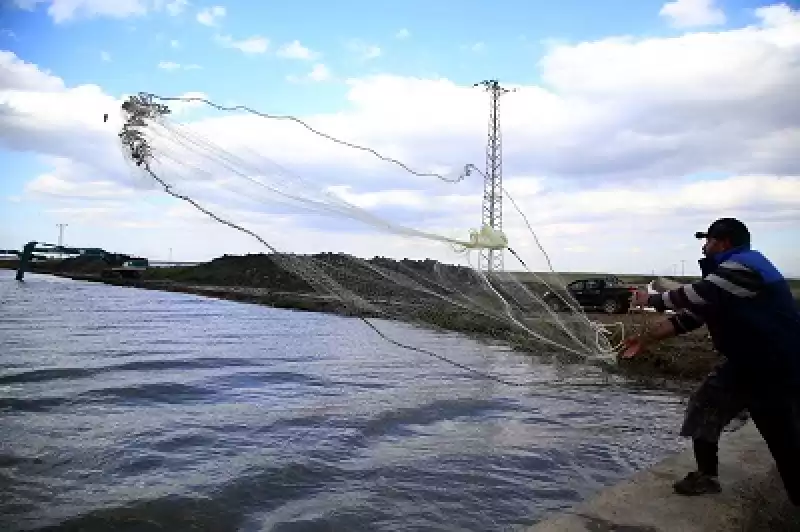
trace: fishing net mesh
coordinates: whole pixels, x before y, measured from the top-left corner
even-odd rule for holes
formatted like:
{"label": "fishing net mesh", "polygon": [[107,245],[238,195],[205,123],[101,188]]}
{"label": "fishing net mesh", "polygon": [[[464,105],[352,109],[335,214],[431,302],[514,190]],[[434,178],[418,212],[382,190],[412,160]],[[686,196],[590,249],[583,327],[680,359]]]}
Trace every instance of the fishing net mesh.
{"label": "fishing net mesh", "polygon": [[[173,120],[168,104],[171,99],[143,93],[128,98],[122,106],[122,128],[118,136],[126,158],[141,178],[229,228],[246,233],[263,246],[261,281],[238,279],[231,284],[262,284],[274,292],[301,294],[324,303],[326,309],[357,317],[387,341],[413,350],[425,351],[382,333],[378,318],[393,319],[451,331],[469,332],[501,340],[528,351],[564,362],[613,364],[624,332],[591,320],[569,293],[516,201],[504,191],[514,213],[522,222],[550,272],[538,273],[527,268],[504,233],[486,226],[468,229],[449,227],[440,220],[423,225],[394,221],[347,200],[324,180],[303,178],[269,158],[257,134],[252,136],[252,142],[235,141]],[[271,220],[291,220],[304,214],[324,217],[351,231],[368,231],[413,242],[417,250],[430,252],[437,260],[397,260],[380,257],[366,258],[328,251],[308,254],[284,252],[273,245],[271,236],[253,228],[269,228]],[[428,179],[456,187],[468,178],[482,173],[472,164],[450,175],[418,172],[371,149],[334,138],[292,117],[274,117],[241,107],[229,109],[201,99],[205,105],[222,113],[244,113],[262,120],[288,118],[326,141],[355,149],[387,165],[398,167],[420,179]],[[506,271],[487,272],[478,267],[479,253],[489,250],[506,253]],[[426,352],[438,359],[462,367],[444,354]],[[507,384],[524,384],[488,376]]]}

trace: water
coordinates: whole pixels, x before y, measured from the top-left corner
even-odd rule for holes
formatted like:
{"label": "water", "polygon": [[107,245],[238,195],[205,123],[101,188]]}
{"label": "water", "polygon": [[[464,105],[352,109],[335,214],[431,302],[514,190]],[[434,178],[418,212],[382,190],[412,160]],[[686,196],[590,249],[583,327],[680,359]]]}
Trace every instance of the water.
{"label": "water", "polygon": [[386,334],[506,378],[538,380],[531,388],[512,388],[475,378],[431,358],[387,344],[357,320],[208,299],[29,275],[24,285],[13,281],[13,272],[0,270],[0,530],[146,530],[282,531],[515,530],[574,503],[648,465],[682,445],[675,436],[682,410],[682,399],[668,393],[605,385],[567,385],[552,368],[527,357],[453,335],[436,334],[399,324],[380,323]]}

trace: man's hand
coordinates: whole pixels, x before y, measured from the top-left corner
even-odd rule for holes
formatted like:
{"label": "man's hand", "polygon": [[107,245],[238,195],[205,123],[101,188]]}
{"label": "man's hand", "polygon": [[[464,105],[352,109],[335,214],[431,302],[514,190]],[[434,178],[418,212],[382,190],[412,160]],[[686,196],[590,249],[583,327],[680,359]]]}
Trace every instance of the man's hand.
{"label": "man's hand", "polygon": [[634,357],[640,354],[646,347],[646,343],[644,339],[640,336],[630,338],[626,339],[624,343],[624,350],[620,353],[620,357],[624,359],[629,359]]}
{"label": "man's hand", "polygon": [[632,308],[642,308],[648,306],[650,294],[645,290],[635,290],[632,295],[630,304]]}
{"label": "man's hand", "polygon": [[655,323],[650,329],[639,335],[626,339],[623,344],[624,348],[620,354],[620,358],[628,359],[637,356],[652,344],[657,343],[665,339],[673,337],[678,333],[671,318],[666,318]]}

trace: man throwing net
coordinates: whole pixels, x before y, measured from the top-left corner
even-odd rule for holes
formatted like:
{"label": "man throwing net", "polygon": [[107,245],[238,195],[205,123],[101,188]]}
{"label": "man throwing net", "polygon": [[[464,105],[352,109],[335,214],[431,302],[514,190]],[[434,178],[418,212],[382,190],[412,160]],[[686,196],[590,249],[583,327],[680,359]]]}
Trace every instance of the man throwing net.
{"label": "man throwing net", "polygon": [[689,402],[681,435],[692,438],[698,469],[674,485],[678,494],[693,495],[719,491],[717,447],[719,435],[727,424],[744,409],[749,410],[751,418],[768,445],[792,504],[800,506],[800,315],[787,282],[773,264],[760,253],[750,248],[750,233],[742,222],[730,217],[714,221],[707,232],[697,232],[695,237],[706,240],[703,248],[704,258],[700,260],[702,280],[659,294],[635,293],[632,304],[636,306],[650,306],[661,312],[670,309],[677,313],[659,322],[649,333],[628,339],[622,358],[634,357],[652,343],[699,328],[706,324],[716,350],[725,358],[704,381]]}

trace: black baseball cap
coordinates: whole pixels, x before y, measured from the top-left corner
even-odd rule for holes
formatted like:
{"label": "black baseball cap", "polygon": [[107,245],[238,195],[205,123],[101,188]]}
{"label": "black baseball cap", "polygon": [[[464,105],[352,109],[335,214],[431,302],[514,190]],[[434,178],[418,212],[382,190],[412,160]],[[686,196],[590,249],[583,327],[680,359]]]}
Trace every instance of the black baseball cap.
{"label": "black baseball cap", "polygon": [[713,222],[706,232],[696,232],[695,237],[699,239],[709,238],[720,239],[728,239],[733,246],[740,246],[750,243],[750,233],[745,224],[738,220],[733,218],[722,218]]}

